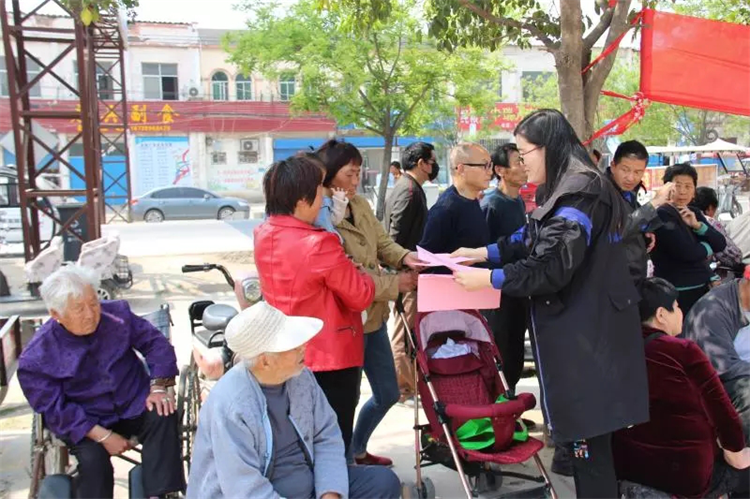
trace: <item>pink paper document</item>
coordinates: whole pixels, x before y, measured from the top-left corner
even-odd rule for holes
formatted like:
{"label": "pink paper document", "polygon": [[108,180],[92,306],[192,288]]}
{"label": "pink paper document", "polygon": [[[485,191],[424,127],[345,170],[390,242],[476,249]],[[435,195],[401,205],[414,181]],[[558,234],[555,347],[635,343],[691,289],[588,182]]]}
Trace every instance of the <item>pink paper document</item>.
{"label": "pink paper document", "polygon": [[418,259],[425,263],[425,267],[433,267],[444,266],[455,272],[475,270],[475,268],[460,264],[470,260],[469,258],[461,257],[451,257],[448,253],[436,254],[432,253],[418,246],[417,247]]}
{"label": "pink paper document", "polygon": [[499,307],[501,295],[500,290],[486,289],[478,291],[467,291],[456,283],[452,275],[433,275],[427,274],[419,276],[417,295],[419,312],[427,312],[443,310],[482,309],[495,309]]}

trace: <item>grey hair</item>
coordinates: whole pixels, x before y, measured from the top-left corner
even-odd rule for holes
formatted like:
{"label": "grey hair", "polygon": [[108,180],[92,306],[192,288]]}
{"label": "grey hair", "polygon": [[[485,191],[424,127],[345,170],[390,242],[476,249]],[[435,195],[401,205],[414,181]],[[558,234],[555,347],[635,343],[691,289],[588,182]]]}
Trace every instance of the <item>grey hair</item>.
{"label": "grey hair", "polygon": [[266,352],[251,358],[242,358],[243,363],[244,361],[245,367],[249,370],[255,368],[261,356],[274,356],[278,354],[270,352]]}
{"label": "grey hair", "polygon": [[90,285],[96,291],[99,286],[99,281],[98,274],[94,271],[90,269],[73,264],[62,267],[44,279],[39,289],[40,294],[48,310],[63,313],[68,303],[68,299],[81,297]]}

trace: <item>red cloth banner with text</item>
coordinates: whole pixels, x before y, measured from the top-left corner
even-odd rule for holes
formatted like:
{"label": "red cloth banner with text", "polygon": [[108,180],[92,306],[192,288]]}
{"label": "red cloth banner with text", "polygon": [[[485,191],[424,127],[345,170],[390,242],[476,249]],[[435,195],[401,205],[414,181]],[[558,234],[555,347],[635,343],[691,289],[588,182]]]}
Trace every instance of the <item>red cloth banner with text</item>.
{"label": "red cloth banner with text", "polygon": [[641,78],[640,89],[646,99],[658,102],[741,115],[750,115],[750,26],[690,17],[646,9],[644,13],[641,49]]}

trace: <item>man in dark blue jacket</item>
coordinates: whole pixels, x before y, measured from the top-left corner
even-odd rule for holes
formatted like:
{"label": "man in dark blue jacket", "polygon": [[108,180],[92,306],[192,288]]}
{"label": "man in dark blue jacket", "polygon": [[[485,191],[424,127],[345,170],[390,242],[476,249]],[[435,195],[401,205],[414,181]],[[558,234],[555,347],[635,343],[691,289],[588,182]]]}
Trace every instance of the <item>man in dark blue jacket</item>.
{"label": "man in dark blue jacket", "polygon": [[[494,174],[498,182],[497,188],[483,198],[481,204],[486,219],[491,241],[496,241],[502,237],[510,236],[526,224],[525,204],[519,194],[520,189],[528,180],[516,145],[511,143],[498,146],[492,156]],[[524,341],[527,328],[528,299],[521,297],[504,296],[498,309],[483,311],[503,359],[503,371],[509,386],[513,391],[521,376],[524,362]]]}
{"label": "man in dark blue jacket", "polygon": [[[443,192],[434,206],[429,210],[426,225],[420,246],[433,253],[450,253],[462,247],[476,247],[485,246],[491,242],[489,231],[478,200],[480,193],[487,189],[492,175],[492,162],[489,152],[479,144],[471,143],[460,143],[450,152],[450,167],[453,185]],[[436,273],[450,273],[449,269],[441,267],[431,270]]]}

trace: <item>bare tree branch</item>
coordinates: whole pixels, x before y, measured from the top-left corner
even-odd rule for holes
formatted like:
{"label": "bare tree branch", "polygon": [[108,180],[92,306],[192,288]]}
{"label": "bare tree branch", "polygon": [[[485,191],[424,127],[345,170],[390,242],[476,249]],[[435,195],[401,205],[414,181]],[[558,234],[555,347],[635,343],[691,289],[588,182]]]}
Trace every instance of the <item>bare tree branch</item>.
{"label": "bare tree branch", "polygon": [[590,33],[583,38],[584,51],[588,51],[591,50],[596,42],[610,26],[615,10],[614,8],[609,8],[607,0],[596,0],[602,9],[602,14],[598,23]]}
{"label": "bare tree branch", "polygon": [[533,24],[525,23],[506,17],[499,17],[477,6],[470,0],[459,0],[460,4],[467,8],[479,16],[495,24],[526,31],[538,39],[549,49],[555,49],[555,43],[539,28]]}
{"label": "bare tree branch", "polygon": [[419,96],[415,99],[410,107],[406,111],[401,114],[394,120],[393,129],[396,130],[398,129],[413,111],[423,98],[431,87],[431,85],[426,85],[423,89]]}
{"label": "bare tree branch", "polygon": [[387,79],[389,83],[396,69],[400,59],[402,49],[403,41],[402,33],[399,33],[399,37],[397,53],[390,70]]}
{"label": "bare tree branch", "polygon": [[358,92],[360,96],[363,100],[366,106],[368,107],[377,114],[381,111],[375,106],[372,103],[362,89],[360,88]]}

